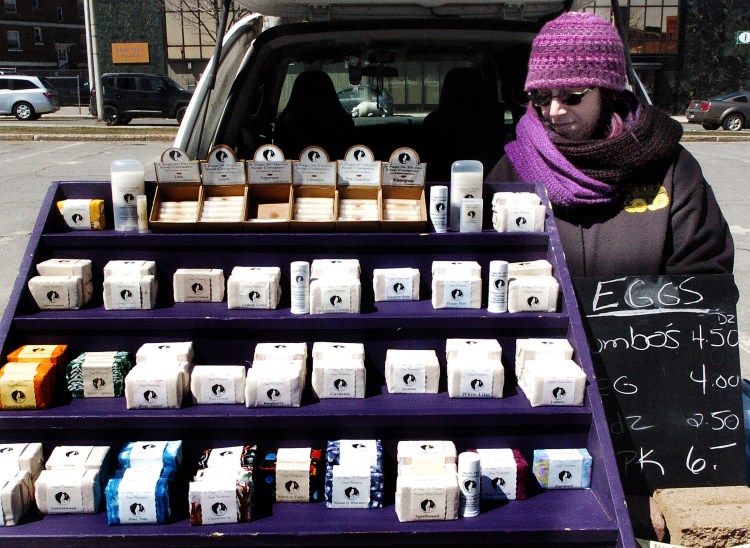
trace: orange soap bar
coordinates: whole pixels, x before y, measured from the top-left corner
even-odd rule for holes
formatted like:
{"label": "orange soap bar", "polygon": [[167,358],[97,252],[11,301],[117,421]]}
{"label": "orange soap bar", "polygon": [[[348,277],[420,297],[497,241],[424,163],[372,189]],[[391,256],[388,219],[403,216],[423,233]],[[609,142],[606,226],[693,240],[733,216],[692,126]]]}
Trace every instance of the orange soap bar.
{"label": "orange soap bar", "polygon": [[56,381],[56,366],[48,362],[9,362],[0,369],[0,409],[45,409],[50,405],[54,397]]}
{"label": "orange soap bar", "polygon": [[39,345],[24,345],[11,352],[7,356],[8,362],[29,362],[33,363],[48,362],[54,365],[65,365],[63,360],[68,345],[47,345],[41,344]]}

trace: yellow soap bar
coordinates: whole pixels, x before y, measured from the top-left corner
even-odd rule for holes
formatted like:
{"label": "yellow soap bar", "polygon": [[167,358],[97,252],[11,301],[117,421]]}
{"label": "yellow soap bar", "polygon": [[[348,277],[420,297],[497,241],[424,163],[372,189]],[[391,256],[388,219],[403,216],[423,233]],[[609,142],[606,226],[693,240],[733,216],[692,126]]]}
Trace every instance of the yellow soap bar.
{"label": "yellow soap bar", "polygon": [[102,230],[106,228],[104,209],[104,200],[100,199],[67,199],[58,201],[56,204],[68,227],[75,230]]}

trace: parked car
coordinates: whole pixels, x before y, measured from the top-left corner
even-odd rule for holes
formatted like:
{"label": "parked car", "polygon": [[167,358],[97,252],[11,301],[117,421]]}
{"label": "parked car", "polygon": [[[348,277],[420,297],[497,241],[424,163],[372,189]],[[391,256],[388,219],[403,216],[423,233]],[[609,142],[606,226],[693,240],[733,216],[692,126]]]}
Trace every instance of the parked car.
{"label": "parked car", "polygon": [[353,117],[390,116],[394,115],[393,100],[389,92],[385,89],[378,89],[377,85],[373,86],[360,85],[360,86],[351,86],[336,92],[339,100],[346,111],[351,113]]}
{"label": "parked car", "polygon": [[686,110],[686,117],[689,123],[701,123],[706,130],[714,130],[720,127],[729,131],[739,131],[750,126],[750,92],[744,91],[737,91],[706,99],[692,99]]}
{"label": "parked car", "polygon": [[63,76],[50,76],[45,78],[54,88],[57,92],[59,101],[62,106],[71,106],[88,105],[90,100],[90,90],[88,80],[77,77]]}
{"label": "parked car", "polygon": [[57,92],[46,79],[34,76],[16,75],[0,75],[0,114],[7,114],[14,115],[19,121],[36,120],[43,114],[57,112],[60,108]]}
{"label": "parked car", "polygon": [[[103,118],[108,125],[128,124],[133,118],[173,118],[181,123],[192,94],[167,76],[150,74],[128,73],[108,73],[101,76],[101,88],[103,95]],[[89,110],[93,116],[97,116],[97,90],[93,89],[91,95]]]}

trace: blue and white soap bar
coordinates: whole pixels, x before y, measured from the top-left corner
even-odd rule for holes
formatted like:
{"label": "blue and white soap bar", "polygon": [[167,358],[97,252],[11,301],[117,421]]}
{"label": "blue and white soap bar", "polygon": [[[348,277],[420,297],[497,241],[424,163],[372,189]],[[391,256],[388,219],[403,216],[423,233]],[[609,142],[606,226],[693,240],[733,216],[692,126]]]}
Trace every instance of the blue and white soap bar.
{"label": "blue and white soap bar", "polygon": [[121,476],[110,479],[105,489],[108,525],[122,524],[159,524],[166,523],[171,514],[169,502],[169,478],[163,475],[161,468],[132,468],[124,471]]}
{"label": "blue and white soap bar", "polygon": [[35,498],[37,506],[43,514],[63,514],[96,513],[100,506],[102,489],[100,483],[100,472],[95,469],[61,469],[59,470],[43,470],[35,483]]}
{"label": "blue and white soap bar", "polygon": [[171,440],[169,441],[136,441],[127,443],[121,450],[118,456],[118,461],[120,468],[124,469],[129,468],[151,468],[155,467],[169,469],[175,469],[179,467],[182,461],[182,440]]}
{"label": "blue and white soap bar", "polygon": [[382,467],[382,445],[380,440],[333,440],[328,442],[326,453],[326,470],[325,487],[326,507],[331,508],[382,508],[384,493],[384,479]]}

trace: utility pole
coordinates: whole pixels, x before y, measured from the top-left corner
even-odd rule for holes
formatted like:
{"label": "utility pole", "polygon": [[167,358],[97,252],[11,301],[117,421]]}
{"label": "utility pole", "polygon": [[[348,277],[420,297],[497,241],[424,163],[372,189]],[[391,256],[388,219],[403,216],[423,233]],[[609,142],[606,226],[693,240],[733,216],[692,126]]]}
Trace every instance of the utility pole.
{"label": "utility pole", "polygon": [[103,99],[101,91],[98,57],[98,52],[95,17],[94,10],[94,0],[84,0],[84,11],[86,36],[88,68],[89,76],[89,90],[96,90],[96,104],[97,118],[103,121]]}

